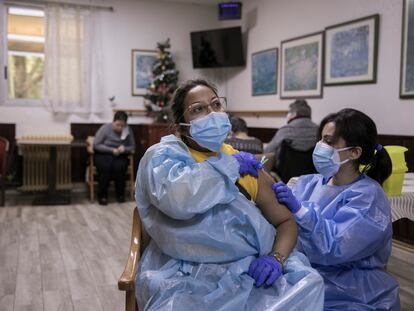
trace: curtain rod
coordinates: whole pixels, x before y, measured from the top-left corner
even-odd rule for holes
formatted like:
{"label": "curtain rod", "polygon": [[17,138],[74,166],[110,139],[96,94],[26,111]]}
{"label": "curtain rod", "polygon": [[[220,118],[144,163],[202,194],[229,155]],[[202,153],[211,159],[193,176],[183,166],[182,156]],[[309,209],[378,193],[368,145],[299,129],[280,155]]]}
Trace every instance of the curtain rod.
{"label": "curtain rod", "polygon": [[56,2],[58,1],[37,0],[30,0],[30,2],[27,0],[10,0],[5,2],[6,5],[29,5],[27,6],[34,5],[46,5],[50,4],[65,5],[73,7],[88,8],[100,9],[101,10],[113,12],[114,8],[113,7],[101,6],[84,4],[69,2],[62,1]]}

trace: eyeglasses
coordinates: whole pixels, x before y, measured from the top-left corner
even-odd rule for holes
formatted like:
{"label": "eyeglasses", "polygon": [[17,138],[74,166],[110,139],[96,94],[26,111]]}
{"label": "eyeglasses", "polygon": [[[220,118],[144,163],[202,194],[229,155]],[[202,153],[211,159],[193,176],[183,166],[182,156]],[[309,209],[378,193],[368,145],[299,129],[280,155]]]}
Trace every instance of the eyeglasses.
{"label": "eyeglasses", "polygon": [[197,102],[190,105],[187,109],[188,112],[193,116],[197,116],[206,115],[210,113],[209,108],[213,111],[216,112],[220,112],[225,111],[225,110],[227,106],[227,102],[225,97],[217,97],[212,100],[209,104],[200,102]]}

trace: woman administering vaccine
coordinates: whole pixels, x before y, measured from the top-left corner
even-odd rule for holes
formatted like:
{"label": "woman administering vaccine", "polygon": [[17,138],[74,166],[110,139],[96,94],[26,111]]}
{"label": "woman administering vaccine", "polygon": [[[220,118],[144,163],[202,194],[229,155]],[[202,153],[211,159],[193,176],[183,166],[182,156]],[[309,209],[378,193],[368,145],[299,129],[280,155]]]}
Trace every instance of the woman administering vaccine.
{"label": "woman administering vaccine", "polygon": [[[317,269],[324,278],[325,286],[325,310],[399,310],[398,283],[384,269],[390,255],[392,240],[392,227],[389,202],[381,186],[384,181],[391,173],[391,161],[387,152],[377,141],[377,130],[374,122],[362,112],[351,109],[345,109],[327,116],[321,123],[319,133],[320,141],[316,144],[313,155],[313,161],[318,174],[301,176],[292,190],[282,183],[273,184],[273,189],[279,202],[286,205],[294,215],[300,230],[299,237],[299,246],[308,257],[313,267]],[[365,168],[360,172],[361,164]]]}
{"label": "woman administering vaccine", "polygon": [[172,101],[172,110],[177,133],[162,138],[160,143],[150,147],[140,161],[136,184],[136,202],[143,226],[152,239],[142,257],[136,279],[136,296],[140,310],[303,310],[323,310],[323,280],[310,265],[304,255],[293,250],[297,240],[297,225],[288,209],[277,202],[271,187],[273,183],[260,168],[260,164],[253,155],[236,151],[230,146],[223,143],[232,127],[225,111],[226,99],[219,97],[215,88],[205,80],[190,80],[183,84],[175,91]]}

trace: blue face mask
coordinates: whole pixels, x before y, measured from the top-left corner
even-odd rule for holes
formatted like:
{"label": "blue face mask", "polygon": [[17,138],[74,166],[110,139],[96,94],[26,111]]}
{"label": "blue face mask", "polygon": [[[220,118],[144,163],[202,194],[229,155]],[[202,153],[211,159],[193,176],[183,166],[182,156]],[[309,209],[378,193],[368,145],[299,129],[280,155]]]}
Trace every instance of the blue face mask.
{"label": "blue face mask", "polygon": [[212,112],[207,115],[203,117],[190,121],[190,124],[184,123],[180,123],[180,125],[190,126],[190,132],[191,136],[199,145],[212,151],[219,152],[222,145],[231,129],[231,124],[228,117],[226,113],[222,112]]}
{"label": "blue face mask", "polygon": [[338,149],[336,149],[322,142],[318,142],[315,147],[313,154],[313,162],[316,170],[322,175],[326,178],[330,178],[338,172],[341,165],[349,161],[351,159],[347,159],[343,161],[340,161],[339,151],[348,150],[354,147],[349,147]]}

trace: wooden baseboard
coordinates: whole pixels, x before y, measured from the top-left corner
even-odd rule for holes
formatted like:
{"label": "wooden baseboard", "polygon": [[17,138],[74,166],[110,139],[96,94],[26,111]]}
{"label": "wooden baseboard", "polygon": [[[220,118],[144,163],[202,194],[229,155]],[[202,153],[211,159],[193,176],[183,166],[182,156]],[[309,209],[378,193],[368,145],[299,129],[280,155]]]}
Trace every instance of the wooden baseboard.
{"label": "wooden baseboard", "polygon": [[393,247],[409,252],[414,253],[414,245],[409,244],[398,240],[393,239],[392,244]]}

